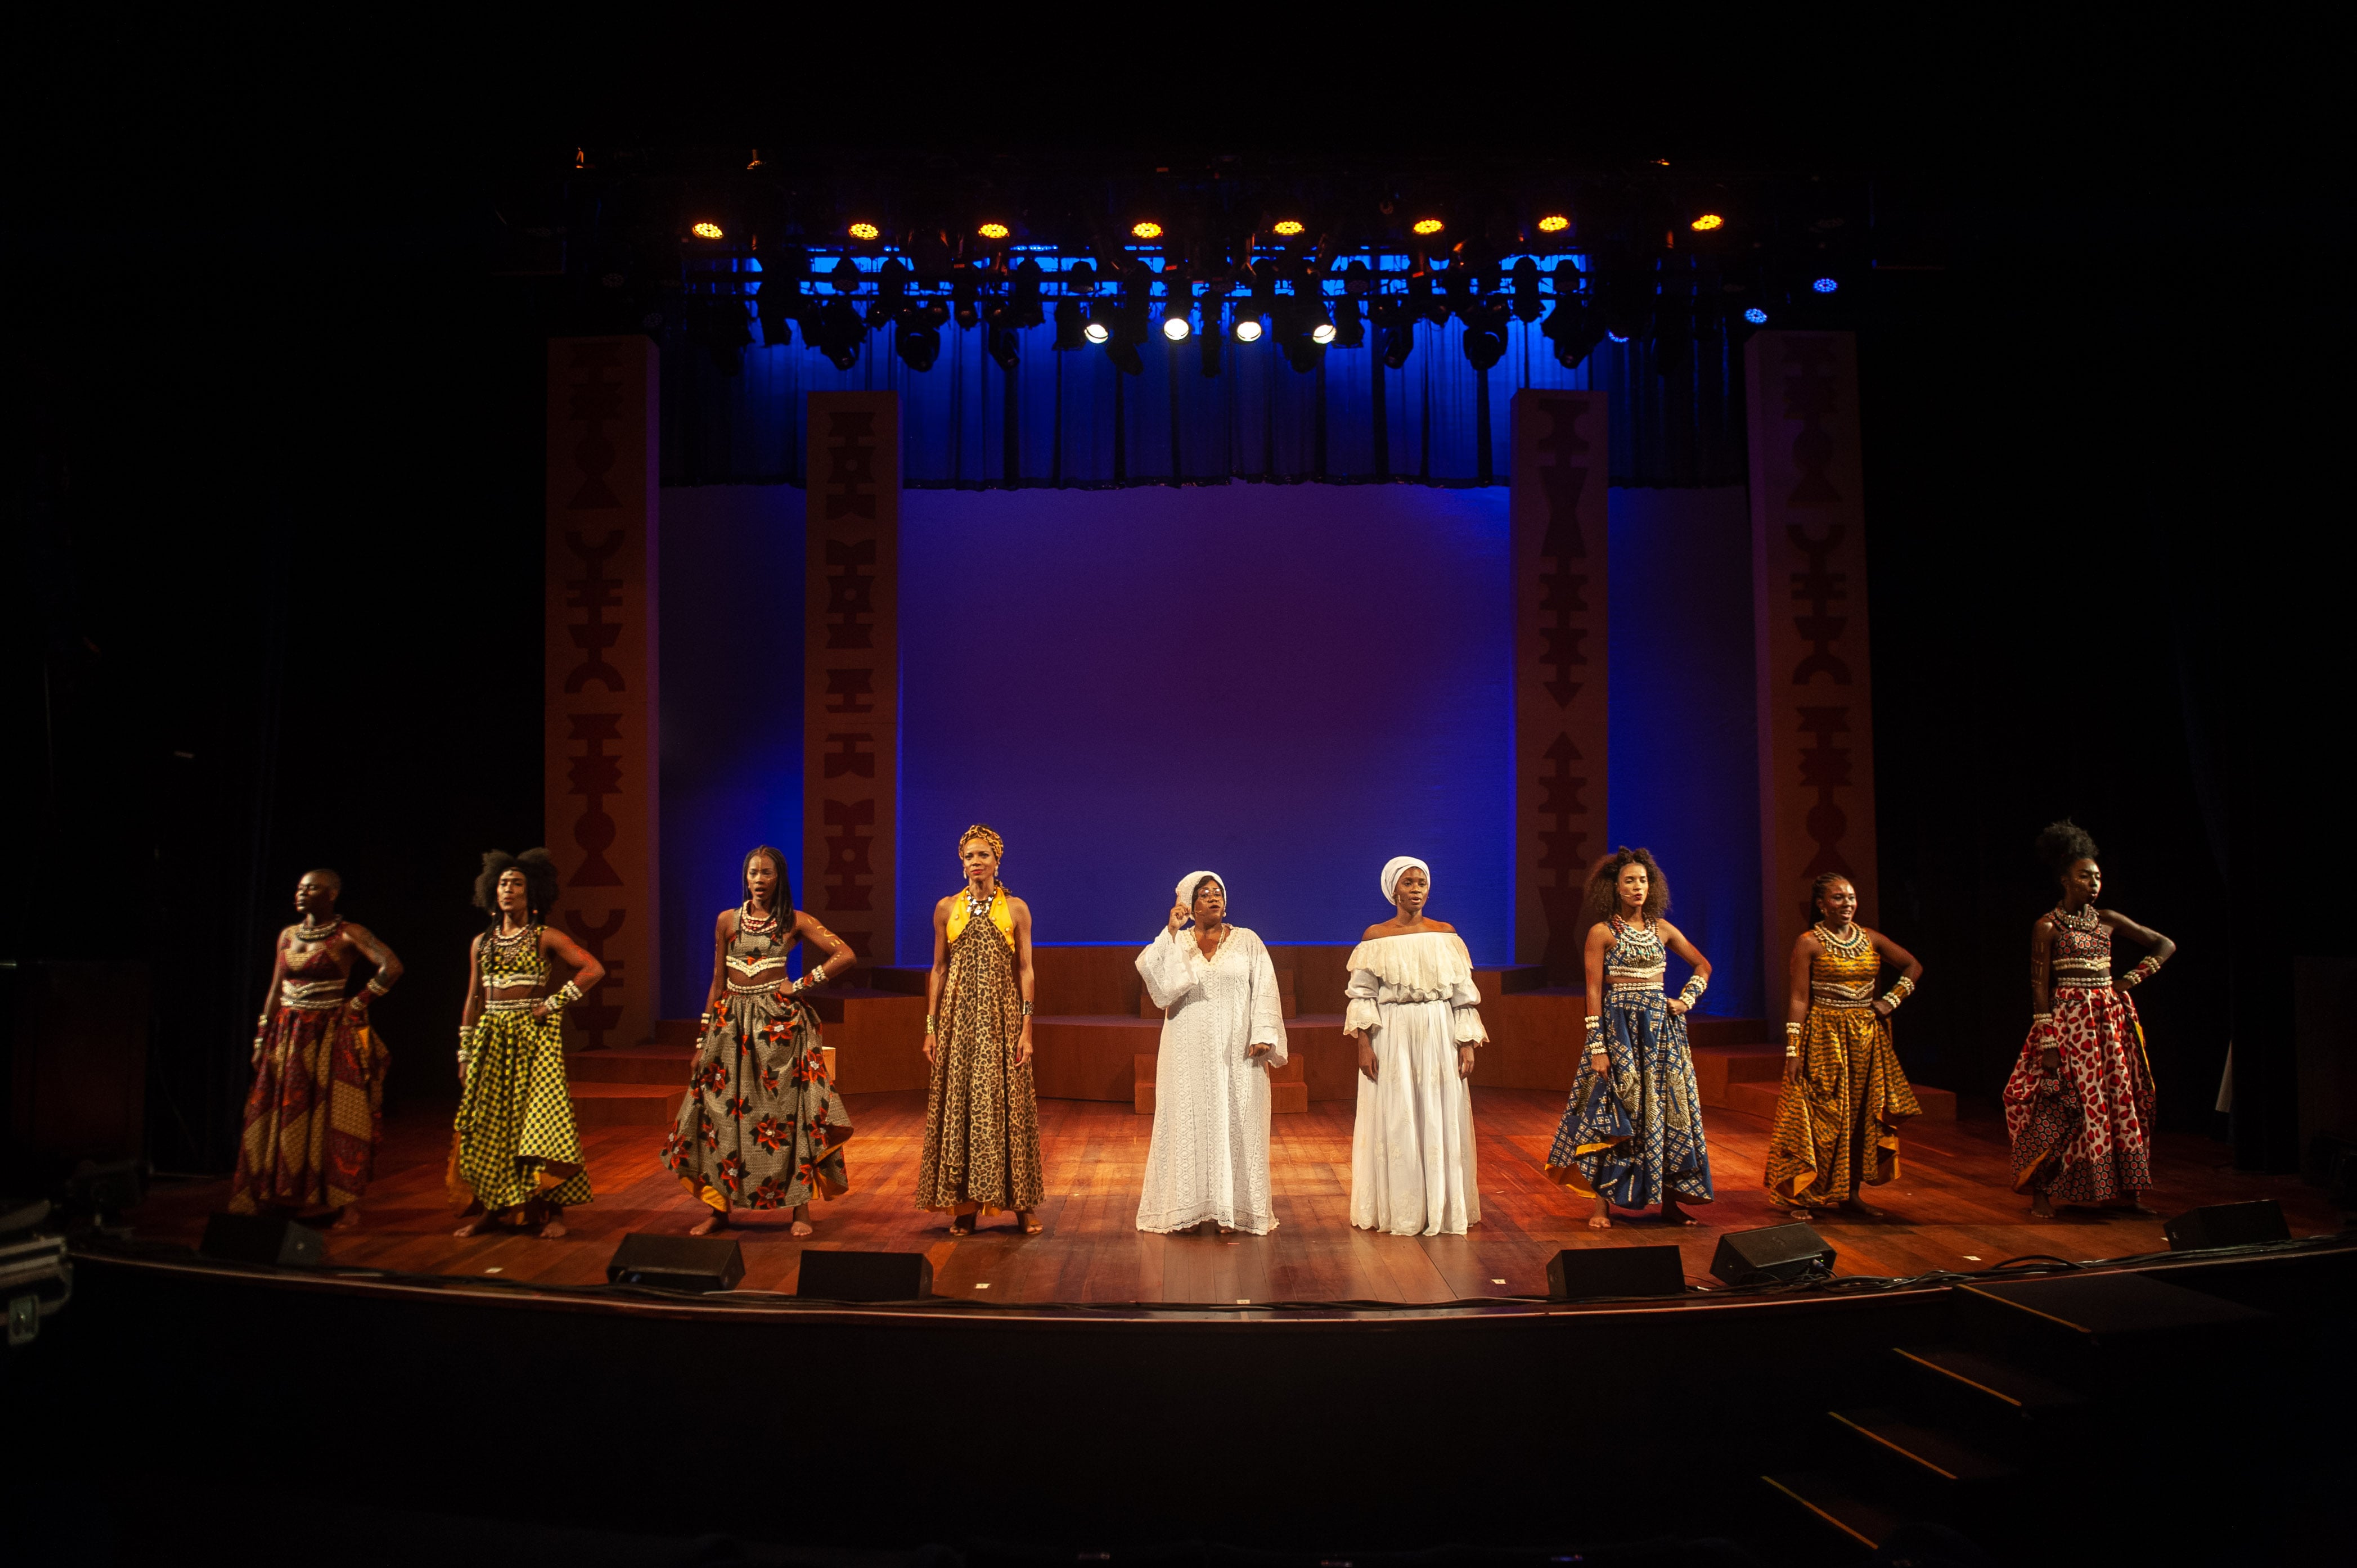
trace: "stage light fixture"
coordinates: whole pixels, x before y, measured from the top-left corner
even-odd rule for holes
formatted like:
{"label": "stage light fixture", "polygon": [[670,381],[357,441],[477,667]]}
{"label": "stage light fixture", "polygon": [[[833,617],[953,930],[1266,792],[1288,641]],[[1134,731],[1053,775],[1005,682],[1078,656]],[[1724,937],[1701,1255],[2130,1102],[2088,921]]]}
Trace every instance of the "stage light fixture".
{"label": "stage light fixture", "polygon": [[978,226],[977,232],[982,239],[992,241],[996,241],[1007,239],[1011,231],[1006,225],[995,221],[986,221]]}
{"label": "stage light fixture", "polygon": [[805,341],[823,354],[838,370],[848,371],[856,365],[866,329],[857,314],[846,301],[838,298],[828,302],[820,312],[815,333],[805,329]]}
{"label": "stage light fixture", "polygon": [[1717,213],[1706,212],[1694,219],[1689,226],[1696,232],[1709,232],[1722,228],[1726,221],[1723,216]]}
{"label": "stage light fixture", "polygon": [[1567,215],[1560,213],[1549,213],[1539,218],[1536,226],[1540,232],[1551,234],[1559,233],[1568,229],[1571,221]]}
{"label": "stage light fixture", "polygon": [[1742,314],[1745,320],[1753,325],[1763,325],[1769,320],[1769,313],[1760,307],[1753,306],[1746,309]]}
{"label": "stage light fixture", "polygon": [[1045,317],[1041,302],[1041,289],[1045,274],[1036,258],[1028,258],[1013,269],[1009,289],[1009,314],[1006,325],[1017,329],[1039,327],[1044,323]]}
{"label": "stage light fixture", "polygon": [[1335,327],[1334,342],[1344,348],[1354,349],[1363,346],[1365,338],[1365,329],[1358,301],[1346,294],[1336,301],[1333,309]]}
{"label": "stage light fixture", "polygon": [[1441,232],[1445,226],[1442,220],[1437,218],[1428,217],[1416,220],[1412,226],[1412,231],[1418,236],[1429,236]]}
{"label": "stage light fixture", "polygon": [[1813,291],[1821,295],[1830,295],[1835,293],[1839,287],[1838,280],[1830,276],[1822,276],[1814,280],[1813,286]]}
{"label": "stage light fixture", "polygon": [[1631,339],[1629,335],[1621,332],[1608,329],[1605,335],[1612,343],[1626,345]]}
{"label": "stage light fixture", "polygon": [[1188,317],[1182,314],[1166,316],[1162,324],[1162,331],[1167,339],[1175,343],[1183,341],[1190,336],[1192,328]]}
{"label": "stage light fixture", "polygon": [[1235,317],[1232,329],[1233,337],[1241,343],[1251,344],[1260,340],[1265,331],[1263,320],[1248,307],[1241,307]]}
{"label": "stage light fixture", "polygon": [[1079,301],[1068,298],[1058,302],[1055,311],[1055,338],[1053,347],[1056,350],[1073,350],[1082,348],[1086,340],[1084,329],[1085,313]]}
{"label": "stage light fixture", "polygon": [[853,240],[865,242],[877,241],[880,236],[880,231],[877,225],[864,221],[855,221],[848,226],[848,234]]}
{"label": "stage light fixture", "polygon": [[1163,228],[1158,222],[1151,220],[1142,220],[1132,225],[1131,233],[1136,240],[1150,241],[1160,238],[1163,233]]}
{"label": "stage light fixture", "polygon": [[893,337],[896,352],[913,370],[920,372],[929,371],[936,362],[941,346],[939,327],[947,315],[938,299],[907,305],[895,317]]}
{"label": "stage light fixture", "polygon": [[1083,334],[1090,344],[1105,345],[1113,336],[1108,321],[1092,317],[1087,320],[1083,328]]}
{"label": "stage light fixture", "polygon": [[717,240],[724,237],[724,231],[720,225],[707,220],[693,223],[691,231],[697,237],[707,240]]}
{"label": "stage light fixture", "polygon": [[1506,346],[1507,324],[1511,314],[1503,296],[1492,295],[1484,300],[1468,317],[1461,345],[1468,360],[1477,371],[1485,372],[1493,368],[1502,356]]}
{"label": "stage light fixture", "polygon": [[1308,338],[1316,345],[1323,348],[1333,343],[1337,336],[1337,328],[1333,317],[1320,296],[1313,295],[1304,316],[1308,328]]}
{"label": "stage light fixture", "polygon": [[1537,320],[1544,312],[1541,297],[1541,274],[1534,258],[1524,256],[1518,259],[1511,270],[1513,295],[1513,314],[1526,323]]}
{"label": "stage light fixture", "polygon": [[994,323],[986,333],[985,345],[990,357],[1006,371],[1013,372],[1019,364],[1019,345],[1016,332],[1005,325]]}
{"label": "stage light fixture", "polygon": [[1289,238],[1300,235],[1305,231],[1305,224],[1296,220],[1287,219],[1279,220],[1272,225],[1272,231],[1279,236]]}
{"label": "stage light fixture", "polygon": [[1542,326],[1541,332],[1551,342],[1556,361],[1566,369],[1575,368],[1586,360],[1605,334],[1593,311],[1575,296],[1559,297]]}
{"label": "stage light fixture", "polygon": [[1413,351],[1415,313],[1403,300],[1378,299],[1370,311],[1370,322],[1383,333],[1383,360],[1387,368],[1396,370],[1403,367]]}

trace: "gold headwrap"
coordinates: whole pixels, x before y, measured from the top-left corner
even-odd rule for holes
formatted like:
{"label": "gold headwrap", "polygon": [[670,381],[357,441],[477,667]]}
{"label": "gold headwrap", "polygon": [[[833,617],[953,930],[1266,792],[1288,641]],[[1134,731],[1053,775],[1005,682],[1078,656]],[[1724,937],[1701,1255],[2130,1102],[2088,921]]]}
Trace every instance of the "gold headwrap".
{"label": "gold headwrap", "polygon": [[995,857],[1004,860],[1004,841],[999,833],[986,824],[975,823],[960,834],[957,843],[961,856],[964,843],[979,838],[989,845]]}

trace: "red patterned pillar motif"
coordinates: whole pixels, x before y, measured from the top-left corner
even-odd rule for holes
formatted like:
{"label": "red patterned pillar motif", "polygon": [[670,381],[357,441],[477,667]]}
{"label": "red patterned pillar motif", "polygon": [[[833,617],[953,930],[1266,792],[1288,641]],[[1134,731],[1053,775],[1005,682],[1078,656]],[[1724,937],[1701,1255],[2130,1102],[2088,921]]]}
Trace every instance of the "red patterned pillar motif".
{"label": "red patterned pillar motif", "polygon": [[900,435],[897,393],[888,392],[812,392],[808,413],[802,872],[798,892],[807,908],[850,944],[862,965],[893,963],[894,941],[899,673],[897,610]]}
{"label": "red patterned pillar motif", "polygon": [[1549,984],[1577,984],[1582,979],[1582,946],[1577,923],[1587,865],[1604,850],[1607,817],[1608,578],[1607,403],[1603,392],[1524,392],[1513,395],[1510,503],[1514,662],[1515,758],[1514,961],[1547,966]]}
{"label": "red patterned pillar motif", "polygon": [[546,498],[544,724],[544,831],[564,889],[553,919],[608,967],[604,984],[564,1014],[568,1047],[629,1046],[652,1038],[658,997],[659,736],[657,350],[647,338],[553,338],[549,344]]}
{"label": "red patterned pillar motif", "polygon": [[1809,888],[1818,874],[1839,871],[1857,886],[1861,921],[1877,921],[1877,861],[1867,586],[1855,338],[1847,332],[1770,331],[1754,335],[1746,351],[1755,625],[1763,933],[1771,995],[1797,936],[1813,919]]}

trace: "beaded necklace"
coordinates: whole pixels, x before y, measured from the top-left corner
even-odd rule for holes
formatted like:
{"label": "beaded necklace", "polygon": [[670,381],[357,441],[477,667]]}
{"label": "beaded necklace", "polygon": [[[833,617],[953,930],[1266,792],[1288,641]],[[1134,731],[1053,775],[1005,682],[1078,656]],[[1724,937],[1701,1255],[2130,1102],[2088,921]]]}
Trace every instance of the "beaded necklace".
{"label": "beaded necklace", "polygon": [[325,926],[314,927],[307,913],[294,933],[296,939],[307,942],[322,943],[333,938],[344,923],[340,918],[331,918]]}
{"label": "beaded necklace", "polygon": [[995,883],[990,895],[977,899],[970,882],[963,890],[965,907],[970,918],[981,918],[989,915],[995,904],[998,890]]}
{"label": "beaded necklace", "polygon": [[752,913],[752,908],[749,899],[739,908],[738,936],[748,938],[770,935],[778,925],[778,915],[773,911],[766,915],[757,916]]}
{"label": "beaded necklace", "polygon": [[1828,956],[1846,959],[1860,956],[1870,944],[1863,928],[1853,922],[1847,938],[1836,937],[1821,920],[1813,926],[1813,930]]}
{"label": "beaded necklace", "polygon": [[2057,923],[2066,929],[2083,933],[2093,933],[2101,924],[2094,906],[2089,904],[2081,915],[2073,916],[2063,906],[2058,905],[2053,912]]}
{"label": "beaded necklace", "polygon": [[502,927],[494,927],[490,936],[491,947],[501,961],[512,961],[533,935],[533,928],[527,923],[511,936],[506,934]]}

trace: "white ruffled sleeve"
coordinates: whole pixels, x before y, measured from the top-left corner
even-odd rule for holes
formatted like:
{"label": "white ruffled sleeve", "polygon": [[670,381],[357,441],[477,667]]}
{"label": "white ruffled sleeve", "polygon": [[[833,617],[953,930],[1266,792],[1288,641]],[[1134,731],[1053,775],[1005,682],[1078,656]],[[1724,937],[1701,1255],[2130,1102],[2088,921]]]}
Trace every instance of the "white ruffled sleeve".
{"label": "white ruffled sleeve", "polygon": [[1449,995],[1454,1041],[1460,1045],[1485,1045],[1489,1038],[1479,1010],[1480,995],[1469,978],[1456,983]]}
{"label": "white ruffled sleeve", "polygon": [[1192,970],[1182,944],[1167,929],[1135,958],[1135,965],[1153,1004],[1166,1010],[1177,1003],[1195,984]]}
{"label": "white ruffled sleeve", "polygon": [[1264,1063],[1272,1069],[1285,1065],[1289,1058],[1288,1044],[1282,1019],[1282,998],[1276,973],[1266,948],[1255,939],[1254,975],[1251,994],[1248,1046],[1266,1043],[1273,1047]]}
{"label": "white ruffled sleeve", "polygon": [[1353,969],[1345,989],[1347,1003],[1344,1027],[1346,1034],[1370,1034],[1379,1026],[1380,1016],[1376,1000],[1380,982],[1374,972],[1367,969]]}

